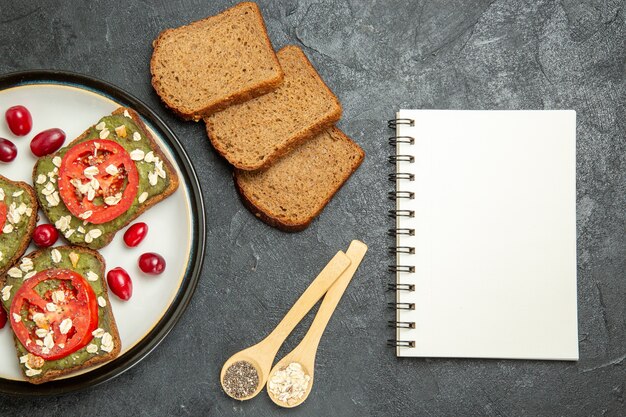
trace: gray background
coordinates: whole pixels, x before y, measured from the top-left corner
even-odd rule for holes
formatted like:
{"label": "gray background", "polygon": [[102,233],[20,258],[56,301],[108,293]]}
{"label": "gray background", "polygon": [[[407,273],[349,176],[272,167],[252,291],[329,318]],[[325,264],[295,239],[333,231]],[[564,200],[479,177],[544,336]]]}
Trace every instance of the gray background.
{"label": "gray background", "polygon": [[[189,416],[356,415],[625,416],[624,402],[626,351],[626,239],[624,234],[626,186],[625,93],[625,14],[623,1],[563,1],[449,0],[405,2],[393,1],[265,1],[260,4],[273,45],[299,44],[343,104],[344,114],[339,126],[365,149],[366,161],[307,231],[288,235],[264,225],[243,208],[232,185],[230,168],[210,147],[201,124],[180,122],[160,104],[149,83],[150,44],[160,31],[214,14],[235,2],[188,0],[74,2],[57,0],[1,1],[0,6],[0,73],[41,68],[65,69],[98,77],[122,87],[149,104],[171,126],[188,151],[202,183],[208,221],[207,249],[202,277],[188,311],[166,340],[138,366],[104,385],[59,398],[21,399],[0,396],[0,415]],[[393,298],[385,289],[389,280],[386,230],[391,224],[386,216],[389,169],[386,120],[400,107],[458,109],[576,109],[578,124],[578,269],[580,356],[579,363],[487,360],[397,360],[384,341],[394,334],[385,324],[392,316],[385,303]],[[232,401],[220,391],[218,376],[222,363],[232,353],[261,339],[277,322],[329,258],[355,238],[364,240],[371,249],[334,315],[320,346],[314,391],[304,406],[292,411],[280,410],[263,394],[245,404]],[[301,326],[285,346],[290,350],[304,333]]]}

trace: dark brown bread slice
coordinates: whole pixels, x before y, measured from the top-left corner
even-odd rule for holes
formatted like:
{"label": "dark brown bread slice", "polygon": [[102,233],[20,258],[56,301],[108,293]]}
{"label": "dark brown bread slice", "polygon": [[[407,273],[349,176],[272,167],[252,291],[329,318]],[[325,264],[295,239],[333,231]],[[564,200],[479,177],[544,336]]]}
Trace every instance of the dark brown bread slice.
{"label": "dark brown bread slice", "polygon": [[202,116],[225,108],[231,104],[241,102],[271,91],[281,83],[283,74],[267,34],[263,19],[258,7],[255,3],[243,2],[217,15],[178,28],[164,30],[153,43],[154,49],[150,65],[152,77],[152,85],[165,104],[178,115],[187,120],[199,120]]}
{"label": "dark brown bread slice", "polygon": [[208,136],[216,150],[237,168],[245,170],[255,170],[265,168],[283,155],[287,154],[300,143],[327,129],[340,119],[342,110],[339,101],[322,80],[300,48],[293,46],[288,46],[278,51],[278,58],[285,74],[284,82],[273,92],[241,104],[232,106],[218,113],[205,117]]}
{"label": "dark brown bread slice", "polygon": [[[2,260],[0,260],[0,276],[10,269],[13,264],[24,254],[31,240],[38,218],[38,206],[36,193],[32,187],[25,182],[17,181],[13,181],[1,175],[0,176],[0,189],[3,183],[7,183],[25,192],[29,196],[30,203],[27,205],[30,209],[30,216],[21,215],[21,221],[27,222],[23,231],[18,237],[15,230],[8,234],[0,232],[0,243],[5,239],[18,239],[17,249],[11,253],[2,253]],[[4,203],[8,202],[9,196],[5,196],[3,200]],[[10,223],[8,217],[4,224]]]}
{"label": "dark brown bread slice", "polygon": [[235,184],[246,207],[259,218],[268,224],[285,231],[300,231],[306,228],[315,217],[319,214],[334,195],[361,163],[365,155],[361,148],[336,127],[332,127],[303,144],[265,170],[253,171],[234,170]]}

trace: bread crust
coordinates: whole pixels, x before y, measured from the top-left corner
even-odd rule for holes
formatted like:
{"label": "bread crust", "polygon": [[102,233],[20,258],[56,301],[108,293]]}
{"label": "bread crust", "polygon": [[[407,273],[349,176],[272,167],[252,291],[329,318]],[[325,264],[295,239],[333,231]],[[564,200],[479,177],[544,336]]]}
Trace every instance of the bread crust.
{"label": "bread crust", "polygon": [[29,194],[33,203],[32,210],[33,208],[32,214],[29,218],[25,235],[24,236],[17,251],[13,254],[5,267],[0,269],[0,276],[3,276],[16,262],[25,252],[32,238],[35,227],[38,220],[38,208],[39,208],[37,195],[33,187],[26,183],[21,181],[13,181],[6,177],[0,175],[0,179],[19,187]]}
{"label": "bread crust", "polygon": [[326,130],[340,120],[342,113],[342,107],[340,102],[318,73],[304,52],[298,46],[292,45],[287,45],[277,52],[291,51],[300,55],[308,69],[314,73],[321,82],[321,86],[334,102],[335,106],[335,110],[325,115],[308,128],[299,132],[290,138],[286,144],[281,148],[279,148],[261,162],[257,164],[243,164],[232,159],[223,145],[216,137],[213,124],[210,118],[204,118],[208,137],[216,151],[232,165],[241,170],[251,171],[268,168],[277,160],[290,152],[297,147],[303,142]]}
{"label": "bread crust", "polygon": [[[110,324],[110,333],[114,342],[114,348],[111,352],[104,355],[98,355],[88,360],[81,365],[63,370],[51,370],[40,376],[32,377],[26,376],[24,369],[20,367],[24,375],[28,382],[37,385],[45,383],[71,373],[73,373],[100,363],[107,362],[117,357],[121,350],[121,341],[115,319],[112,313],[106,282],[103,282],[102,286],[103,290],[103,296],[107,302],[107,306],[105,312]],[[104,273],[106,270],[106,264],[104,259],[97,251],[83,247],[66,245],[68,246],[59,246],[54,248],[63,251],[71,251],[79,253],[87,253],[96,258],[102,267],[102,271],[100,279],[104,279]],[[48,252],[48,249],[41,249],[32,252],[25,256],[34,260]],[[5,286],[6,276],[3,274],[0,278],[0,287]],[[14,341],[17,353],[18,341],[14,333]]]}
{"label": "bread crust", "polygon": [[[124,107],[120,107],[111,113],[111,115],[117,115],[122,114],[127,111],[144,136],[147,138],[154,153],[163,161],[166,172],[170,179],[170,184],[161,194],[154,196],[140,205],[138,209],[133,216],[126,221],[121,227],[113,231],[103,235],[97,244],[88,244],[82,245],[78,243],[71,243],[74,245],[88,247],[92,249],[99,249],[108,245],[112,240],[119,230],[124,228],[147,210],[175,192],[179,185],[179,180],[177,171],[158,145],[138,114],[134,110]],[[65,147],[70,147],[74,145],[85,138],[91,127],[84,131],[81,135]],[[39,159],[33,168],[33,182],[36,181]],[[49,220],[48,208],[46,204],[40,204],[45,215]]]}
{"label": "bread crust", "polygon": [[344,140],[348,141],[353,144],[359,156],[351,168],[350,172],[342,182],[324,201],[320,208],[304,221],[300,223],[292,222],[281,219],[264,210],[259,204],[255,202],[253,197],[247,194],[240,183],[240,177],[242,170],[234,170],[233,175],[235,186],[242,202],[247,209],[258,218],[267,224],[280,230],[287,232],[298,232],[306,229],[310,224],[324,209],[328,203],[343,186],[351,176],[360,166],[365,156],[364,152],[359,146],[340,130],[335,127],[331,127],[333,135],[339,136]]}
{"label": "bread crust", "polygon": [[262,33],[263,41],[269,49],[273,51],[264,20],[257,4],[252,2],[243,2],[223,11],[217,15],[207,17],[173,29],[166,29],[161,32],[153,42],[153,52],[150,62],[151,83],[155,91],[167,108],[184,120],[197,122],[203,118],[203,116],[217,112],[226,108],[231,105],[241,103],[265,94],[275,89],[282,83],[284,76],[281,66],[275,54],[271,54],[270,59],[272,59],[278,71],[275,77],[260,82],[248,89],[243,89],[236,91],[209,104],[196,112],[188,112],[178,107],[170,101],[161,89],[156,81],[156,56],[157,50],[163,41],[171,32],[191,27],[209,20],[228,12],[245,7],[251,7],[256,11],[255,16],[262,29]]}

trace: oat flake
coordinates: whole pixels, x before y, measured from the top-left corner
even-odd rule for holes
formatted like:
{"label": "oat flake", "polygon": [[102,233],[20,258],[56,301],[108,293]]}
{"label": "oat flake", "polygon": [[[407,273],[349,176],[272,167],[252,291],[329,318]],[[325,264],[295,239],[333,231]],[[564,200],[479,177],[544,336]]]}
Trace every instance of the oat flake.
{"label": "oat flake", "polygon": [[10,268],[7,273],[10,277],[15,278],[21,278],[22,276],[23,275],[21,270],[15,267]]}
{"label": "oat flake", "polygon": [[295,404],[306,394],[311,377],[306,374],[301,364],[293,362],[288,365],[275,372],[270,378],[268,385],[269,392],[279,401],[291,405]]}
{"label": "oat flake", "polygon": [[3,301],[7,301],[10,297],[10,293],[13,286],[12,285],[8,285],[3,288],[1,292],[2,294],[2,299]]}
{"label": "oat flake", "polygon": [[51,258],[54,263],[58,263],[62,260],[62,256],[59,250],[55,249],[52,249],[51,254]]}
{"label": "oat flake", "polygon": [[40,369],[28,369],[24,372],[27,377],[32,377],[41,374],[42,370]]}
{"label": "oat flake", "polygon": [[71,319],[69,318],[65,318],[61,323],[59,327],[60,332],[64,335],[68,333],[72,327],[73,325],[73,323]]}
{"label": "oat flake", "polygon": [[98,328],[92,332],[92,335],[97,338],[101,338],[103,337],[105,333],[104,329],[100,328]]}

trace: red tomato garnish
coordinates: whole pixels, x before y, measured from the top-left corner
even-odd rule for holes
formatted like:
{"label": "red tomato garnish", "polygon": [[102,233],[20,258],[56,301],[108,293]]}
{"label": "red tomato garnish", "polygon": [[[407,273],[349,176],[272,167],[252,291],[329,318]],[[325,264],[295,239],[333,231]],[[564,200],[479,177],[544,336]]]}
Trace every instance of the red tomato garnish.
{"label": "red tomato garnish", "polygon": [[68,210],[75,216],[94,224],[101,224],[115,219],[130,208],[137,194],[139,178],[136,166],[125,149],[116,142],[109,140],[90,140],[76,145],[69,149],[63,158],[59,172],[59,193]]}
{"label": "red tomato garnish", "polygon": [[26,107],[19,105],[10,108],[6,111],[5,116],[8,126],[12,133],[17,136],[23,136],[29,133],[32,127],[32,118],[30,113]]}
{"label": "red tomato garnish", "polygon": [[140,256],[138,263],[139,267],[143,272],[148,274],[155,275],[161,274],[164,270],[166,266],[165,259],[161,255],[154,253],[145,253]]}
{"label": "red tomato garnish", "polygon": [[125,301],[131,298],[133,286],[132,281],[128,273],[124,269],[120,267],[116,267],[107,273],[107,282],[109,286],[113,293],[121,299]]}
{"label": "red tomato garnish", "polygon": [[6,220],[6,218],[7,208],[5,203],[0,201],[0,235],[3,233],[2,230],[4,227]]}
{"label": "red tomato garnish", "polygon": [[[47,360],[54,360],[63,358],[89,344],[93,337],[92,332],[98,327],[98,307],[95,293],[83,276],[73,271],[65,269],[49,269],[40,272],[24,282],[15,295],[10,308],[10,323],[16,336],[24,347],[31,353]],[[53,347],[39,346],[35,341],[40,340],[45,344],[46,340],[35,333],[39,329],[52,331]],[[67,319],[71,320],[71,327],[67,328],[60,325]],[[44,283],[54,288],[46,290],[39,285]],[[16,314],[21,318],[17,323],[14,318]],[[59,297],[57,292],[62,292],[63,296]],[[53,300],[53,293],[57,294]]]}
{"label": "red tomato garnish", "polygon": [[42,247],[48,247],[53,245],[57,241],[58,237],[58,231],[53,225],[49,224],[41,224],[36,227],[33,234],[33,240],[37,246]]}
{"label": "red tomato garnish", "polygon": [[147,224],[142,222],[138,222],[130,226],[124,234],[124,240],[125,244],[129,247],[135,247],[139,245],[143,240],[147,234],[148,230]]}

